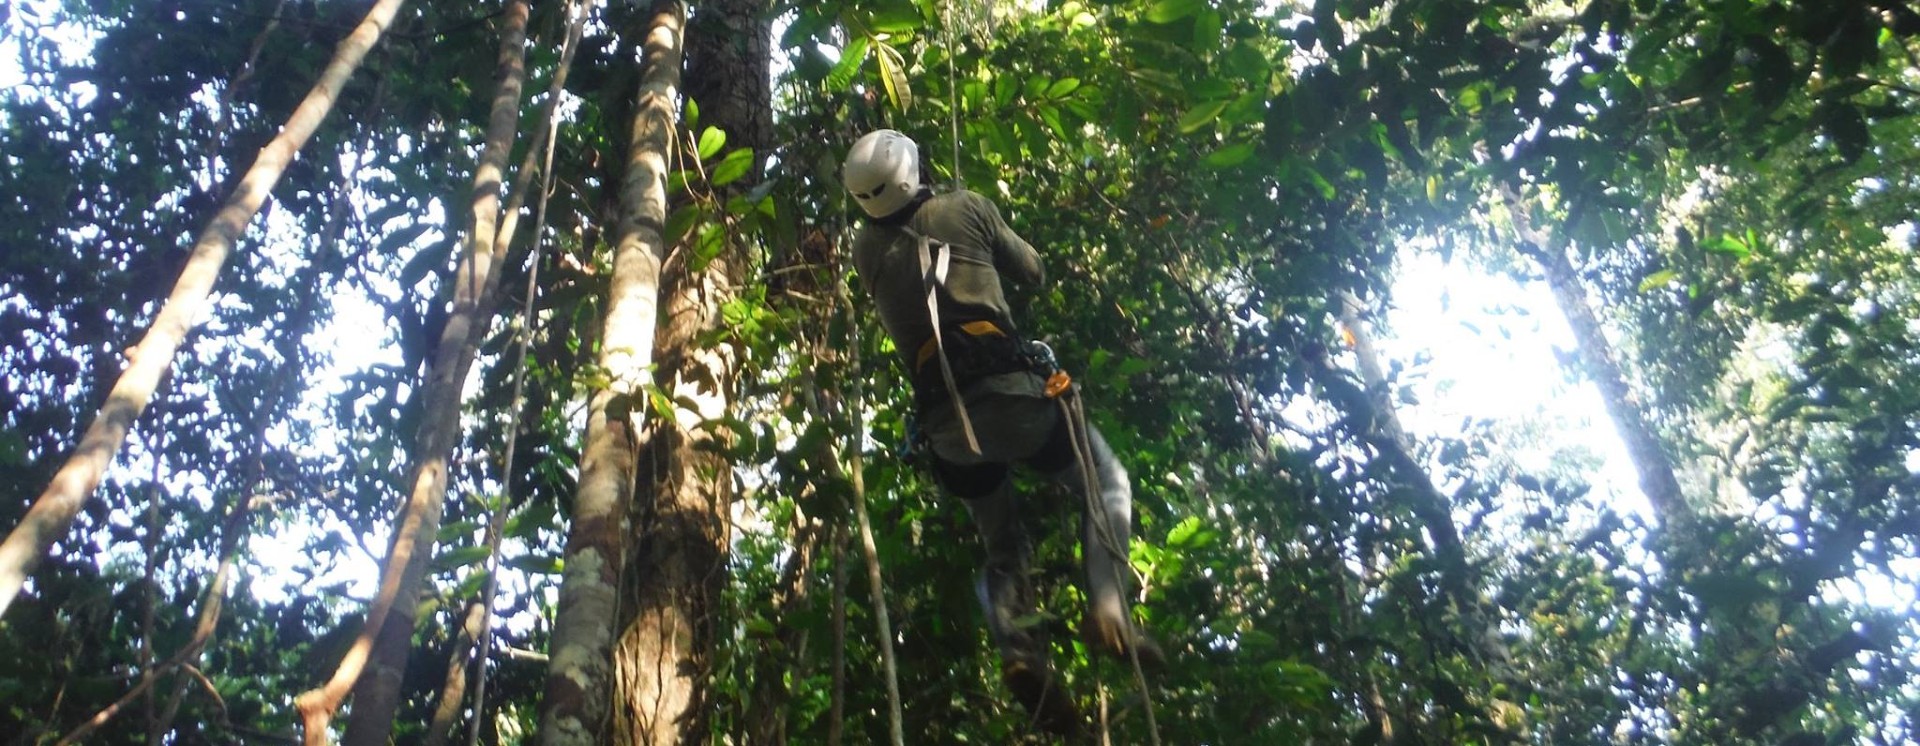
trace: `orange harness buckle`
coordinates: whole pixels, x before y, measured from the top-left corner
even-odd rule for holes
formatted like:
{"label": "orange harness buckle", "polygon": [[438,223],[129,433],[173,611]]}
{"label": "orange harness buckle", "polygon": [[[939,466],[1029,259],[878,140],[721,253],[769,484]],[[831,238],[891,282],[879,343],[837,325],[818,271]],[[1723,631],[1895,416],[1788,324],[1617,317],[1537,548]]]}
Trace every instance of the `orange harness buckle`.
{"label": "orange harness buckle", "polygon": [[1063,370],[1055,370],[1046,381],[1044,388],[1045,395],[1049,398],[1057,398],[1069,390],[1072,384],[1072,378]]}

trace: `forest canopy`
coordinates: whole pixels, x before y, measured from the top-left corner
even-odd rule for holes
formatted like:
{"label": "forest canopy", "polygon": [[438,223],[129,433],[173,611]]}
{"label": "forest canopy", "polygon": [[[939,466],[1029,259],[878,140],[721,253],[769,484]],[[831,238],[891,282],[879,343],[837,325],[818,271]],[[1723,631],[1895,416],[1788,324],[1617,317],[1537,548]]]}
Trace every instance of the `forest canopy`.
{"label": "forest canopy", "polygon": [[[879,127],[914,138],[937,190],[985,194],[1041,254],[1050,281],[1013,299],[1027,335],[1049,341],[1132,479],[1136,620],[1168,653],[1153,671],[1092,655],[1077,633],[1086,593],[1073,582],[1080,497],[1028,479],[1041,613],[1027,619],[1105,744],[1896,744],[1920,742],[1920,230],[1920,5],[1908,0],[872,0],[823,1],[22,0],[0,4],[0,726],[0,743],[627,744],[1051,743],[1010,696],[974,594],[975,526],[911,450],[914,395],[848,252],[863,217],[838,179],[848,145]],[[1601,403],[1606,431],[1571,431],[1554,401],[1525,416],[1429,417],[1433,349],[1392,324],[1409,277],[1441,267],[1543,294],[1570,333],[1551,390]],[[1602,452],[1624,452],[1633,495],[1602,487]]]}

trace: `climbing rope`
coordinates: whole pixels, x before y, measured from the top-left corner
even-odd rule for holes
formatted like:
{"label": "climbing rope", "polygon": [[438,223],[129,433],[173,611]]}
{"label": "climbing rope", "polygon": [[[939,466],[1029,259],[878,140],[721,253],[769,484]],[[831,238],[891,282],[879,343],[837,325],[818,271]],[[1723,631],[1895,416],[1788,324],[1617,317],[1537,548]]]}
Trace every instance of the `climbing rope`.
{"label": "climbing rope", "polygon": [[[1100,503],[1100,482],[1091,445],[1091,438],[1077,384],[1066,378],[1064,372],[1057,371],[1048,383],[1048,394],[1060,393],[1055,397],[1066,423],[1072,449],[1080,470],[1086,510],[1098,536],[1101,547],[1083,547],[1083,552],[1105,550],[1122,567],[1132,567]],[[1123,618],[1124,645],[1134,676],[1141,693],[1151,744],[1159,746],[1161,742],[1156,720],[1153,698],[1139,657],[1138,644],[1131,619]]]}
{"label": "climbing rope", "polygon": [[965,184],[962,175],[960,160],[960,138],[957,75],[955,71],[955,57],[958,49],[954,39],[952,24],[951,0],[942,3],[942,25],[947,41],[946,57],[949,76],[949,113],[952,149],[953,153],[951,165],[955,189],[964,189]]}

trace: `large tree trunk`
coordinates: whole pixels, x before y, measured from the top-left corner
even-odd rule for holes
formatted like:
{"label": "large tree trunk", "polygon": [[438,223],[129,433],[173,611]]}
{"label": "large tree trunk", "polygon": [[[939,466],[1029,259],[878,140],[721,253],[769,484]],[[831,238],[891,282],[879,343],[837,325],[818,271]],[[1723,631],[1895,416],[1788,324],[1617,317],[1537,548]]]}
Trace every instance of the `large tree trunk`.
{"label": "large tree trunk", "polygon": [[0,617],[4,613],[55,540],[66,534],[86,499],[94,493],[108,464],[118,452],[133,422],[140,416],[186,335],[207,310],[207,300],[226,258],[295,155],[328,114],[344,86],[392,20],[402,0],[379,0],[356,29],[341,41],[327,67],[277,135],[265,147],[211,223],[199,235],[175,287],[140,343],[129,354],[129,366],[117,381],[77,447],[21,521],[0,544]]}
{"label": "large tree trunk", "polygon": [[350,690],[358,695],[344,739],[346,743],[382,746],[388,741],[410,647],[418,596],[444,507],[450,454],[458,438],[463,387],[481,338],[494,314],[497,283],[510,240],[502,240],[500,194],[507,157],[517,128],[524,70],[522,53],[529,10],[528,0],[513,0],[506,8],[499,57],[499,80],[486,133],[486,142],[476,169],[468,232],[456,274],[452,305],[420,394],[423,422],[410,447],[409,496],[400,513],[383,567],[381,587],[367,614],[365,625],[327,683],[296,698],[309,746],[327,742],[329,722]]}
{"label": "large tree trunk", "polygon": [[1675,466],[1632,390],[1598,319],[1590,305],[1579,276],[1564,252],[1555,248],[1532,227],[1525,204],[1510,186],[1503,192],[1519,242],[1519,250],[1537,262],[1546,275],[1556,302],[1573,330],[1580,359],[1600,391],[1605,406],[1633,462],[1641,488],[1661,522],[1671,527],[1688,522],[1691,512],[1678,483]]}
{"label": "large tree trunk", "polygon": [[641,83],[637,91],[621,192],[620,219],[615,238],[614,260],[598,364],[611,381],[591,398],[579,481],[567,543],[561,590],[557,599],[549,671],[539,735],[541,744],[593,744],[605,741],[615,626],[629,530],[629,505],[637,470],[638,436],[649,401],[645,391],[652,362],[661,266],[664,257],[669,147],[676,122],[684,10],[676,0],[655,0],[643,28]]}
{"label": "large tree trunk", "polygon": [[[741,241],[729,240],[719,255],[703,260],[691,245],[680,247],[664,270],[663,298],[666,305],[658,340],[659,364],[655,383],[675,403],[674,417],[658,419],[643,441],[636,487],[642,491],[634,510],[635,536],[621,638],[615,654],[616,742],[655,745],[706,742],[704,697],[714,636],[713,623],[725,578],[730,506],[735,492],[731,465],[719,453],[698,447],[714,431],[704,426],[727,415],[739,360],[732,345],[706,342],[721,326],[721,307],[736,297],[747,254]],[[770,8],[766,0],[720,0],[701,4],[686,34],[688,97],[702,108],[701,122],[727,131],[729,143],[754,149],[757,164],[763,162],[772,131],[770,92]],[[755,182],[756,170],[714,197],[718,205]]]}

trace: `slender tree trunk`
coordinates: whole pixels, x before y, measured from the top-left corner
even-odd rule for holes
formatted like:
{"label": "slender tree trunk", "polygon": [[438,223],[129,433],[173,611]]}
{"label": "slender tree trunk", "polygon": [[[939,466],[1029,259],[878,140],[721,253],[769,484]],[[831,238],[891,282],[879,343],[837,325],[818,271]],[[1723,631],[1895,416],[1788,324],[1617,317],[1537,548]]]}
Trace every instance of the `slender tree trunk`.
{"label": "slender tree trunk", "polygon": [[469,674],[469,658],[485,624],[487,607],[479,597],[468,603],[458,632],[454,637],[449,655],[448,668],[423,744],[427,746],[441,746],[448,741],[464,703]]}
{"label": "slender tree trunk", "polygon": [[[1425,528],[1437,559],[1444,569],[1444,581],[1449,595],[1465,609],[1476,603],[1475,580],[1471,575],[1464,548],[1453,520],[1451,505],[1435,486],[1429,473],[1414,455],[1413,442],[1399,420],[1389,392],[1385,373],[1367,327],[1360,317],[1361,303],[1350,293],[1341,290],[1333,298],[1340,321],[1351,333],[1362,382],[1365,387],[1365,411],[1349,413],[1371,420],[1363,436],[1376,453],[1390,465],[1400,481],[1411,490],[1410,508]],[[1328,369],[1322,373],[1337,373]]]}
{"label": "slender tree trunk", "polygon": [[[904,745],[903,705],[898,683],[898,667],[893,645],[893,632],[886,597],[883,572],[866,505],[862,436],[855,436],[845,448],[845,473],[834,475],[848,480],[854,517],[867,573],[869,596],[876,627],[876,641],[880,651],[884,682],[889,708],[889,743],[895,746]],[[840,403],[851,412],[848,432],[862,434],[867,432],[862,418],[864,399],[861,342],[858,324],[849,318],[847,347],[850,351],[848,382],[852,392]],[[835,293],[839,308],[851,315],[853,304],[842,274]],[[832,459],[828,462],[837,470],[841,468],[841,459]],[[835,566],[836,573],[842,572],[842,568]]]}
{"label": "slender tree trunk", "polygon": [[601,743],[608,724],[614,635],[630,520],[628,510],[637,471],[638,429],[643,424],[648,401],[645,391],[652,362],[661,265],[665,252],[668,158],[678,96],[684,11],[677,0],[657,0],[648,11],[642,46],[643,60],[621,190],[620,219],[615,238],[614,260],[598,364],[611,380],[591,398],[579,482],[566,550],[562,584],[556,604],[549,673],[538,741],[547,745]]}
{"label": "slender tree trunk", "polygon": [[1675,466],[1644,412],[1587,298],[1579,276],[1564,252],[1551,246],[1544,236],[1532,227],[1525,204],[1510,186],[1502,189],[1520,245],[1519,250],[1536,261],[1544,271],[1558,306],[1574,331],[1579,355],[1600,391],[1605,406],[1637,470],[1639,485],[1662,522],[1671,526],[1688,522],[1692,514],[1678,483]]}
{"label": "slender tree trunk", "polygon": [[86,499],[94,493],[105,470],[119,450],[130,427],[146,407],[178,348],[207,309],[207,300],[228,255],[297,152],[314,133],[363,59],[390,23],[403,0],[378,0],[358,27],[339,44],[331,61],[276,137],[266,145],[211,223],[200,233],[171,294],[140,343],[129,354],[129,363],[74,451],[24,517],[0,545],[0,617],[4,613],[54,541],[66,534]]}
{"label": "slender tree trunk", "polygon": [[[650,745],[706,742],[705,696],[714,640],[714,620],[725,581],[731,505],[735,491],[732,467],[723,456],[704,445],[714,431],[706,426],[723,418],[729,410],[738,363],[735,345],[705,341],[722,329],[720,308],[736,298],[748,251],[736,236],[715,256],[703,259],[690,244],[676,248],[662,270],[664,314],[656,343],[659,363],[655,383],[675,405],[674,417],[656,419],[642,440],[637,486],[642,492],[634,507],[635,527],[622,636],[615,653],[617,738]],[[718,0],[703,3],[686,33],[687,96],[701,106],[701,122],[727,131],[729,144],[752,148],[762,163],[771,137],[769,4],[763,0]],[[757,182],[757,170],[712,196],[716,207]]]}
{"label": "slender tree trunk", "polygon": [[345,743],[382,746],[387,742],[399,696],[420,589],[444,506],[450,454],[457,439],[463,386],[481,338],[494,313],[492,299],[510,238],[501,241],[499,197],[506,158],[517,126],[523,67],[521,54],[528,14],[527,0],[517,0],[507,5],[499,57],[499,83],[474,184],[471,221],[456,275],[452,307],[421,390],[423,422],[409,449],[413,463],[408,472],[409,495],[398,518],[383,568],[381,586],[367,614],[366,625],[326,684],[295,699],[305,728],[305,742],[311,746],[328,741],[328,723],[350,690],[359,695],[347,728]]}
{"label": "slender tree trunk", "polygon": [[849,573],[845,569],[847,539],[848,535],[843,526],[835,524],[832,530],[832,585],[831,618],[830,703],[826,746],[841,746],[843,739],[846,691],[846,611]]}

